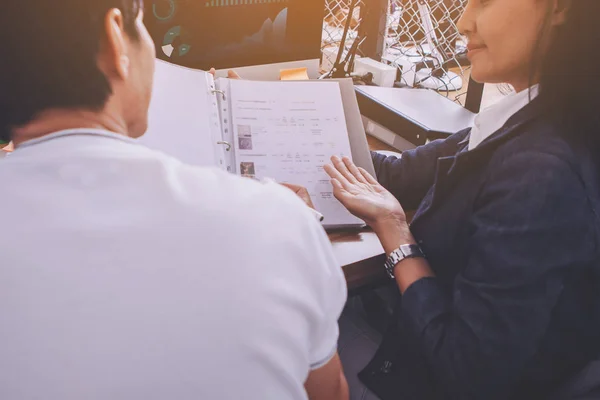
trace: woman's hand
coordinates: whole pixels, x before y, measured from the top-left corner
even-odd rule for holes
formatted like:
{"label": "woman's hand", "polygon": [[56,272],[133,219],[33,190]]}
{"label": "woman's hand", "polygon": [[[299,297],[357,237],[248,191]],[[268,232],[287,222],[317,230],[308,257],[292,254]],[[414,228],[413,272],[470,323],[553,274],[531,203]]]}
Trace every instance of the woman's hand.
{"label": "woman's hand", "polygon": [[403,230],[407,227],[405,212],[396,198],[382,186],[364,169],[356,167],[348,157],[341,159],[335,156],[331,158],[332,164],[324,167],[327,174],[331,177],[334,190],[334,195],[351,213],[365,221],[376,233],[387,230],[391,227],[397,227]]}
{"label": "woman's hand", "polygon": [[[369,224],[377,235],[385,251],[389,255],[400,246],[406,244],[417,244],[409,229],[404,211],[396,198],[384,188],[369,174],[363,168],[357,168],[346,156],[342,159],[334,156],[332,160],[333,165],[326,165],[325,170],[332,179],[335,197],[351,212]],[[395,267],[394,272],[399,289],[403,293],[415,282],[425,277],[433,277],[433,273],[425,259],[418,258],[410,259],[404,260]]]}

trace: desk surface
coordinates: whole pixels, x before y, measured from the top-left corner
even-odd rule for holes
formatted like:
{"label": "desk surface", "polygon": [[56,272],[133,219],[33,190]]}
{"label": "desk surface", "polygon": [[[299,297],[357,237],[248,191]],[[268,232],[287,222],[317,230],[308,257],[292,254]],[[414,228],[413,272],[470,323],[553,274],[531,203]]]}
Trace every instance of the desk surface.
{"label": "desk surface", "polygon": [[358,232],[342,232],[330,233],[329,237],[331,241],[335,258],[344,271],[349,289],[354,290],[372,286],[385,281],[386,277],[383,265],[385,261],[385,256],[384,251],[376,235],[372,231],[365,230]]}

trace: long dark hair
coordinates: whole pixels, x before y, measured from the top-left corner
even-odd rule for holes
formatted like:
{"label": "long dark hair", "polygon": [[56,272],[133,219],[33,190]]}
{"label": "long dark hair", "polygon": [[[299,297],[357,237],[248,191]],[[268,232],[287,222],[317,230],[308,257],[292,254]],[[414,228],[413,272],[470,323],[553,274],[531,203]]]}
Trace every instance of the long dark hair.
{"label": "long dark hair", "polygon": [[551,39],[546,43],[547,47],[543,57],[538,57],[533,66],[540,74],[540,96],[546,115],[562,125],[568,135],[579,135],[581,139],[596,146],[600,144],[600,96],[600,0],[560,0],[559,5],[567,10],[567,16],[564,24],[555,28],[553,32],[549,32],[549,24],[553,9],[553,1],[549,1],[547,22],[541,32],[537,47],[540,53],[546,39]]}

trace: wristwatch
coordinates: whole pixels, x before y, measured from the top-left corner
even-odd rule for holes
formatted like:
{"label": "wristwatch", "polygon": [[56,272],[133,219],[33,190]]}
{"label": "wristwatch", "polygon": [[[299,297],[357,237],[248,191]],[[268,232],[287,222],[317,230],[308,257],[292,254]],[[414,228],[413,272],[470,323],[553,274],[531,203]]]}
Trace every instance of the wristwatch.
{"label": "wristwatch", "polygon": [[414,245],[402,245],[397,249],[393,251],[387,259],[385,263],[385,268],[387,273],[389,277],[395,280],[394,269],[398,263],[405,259],[410,258],[425,258],[425,256],[421,249],[418,245]]}

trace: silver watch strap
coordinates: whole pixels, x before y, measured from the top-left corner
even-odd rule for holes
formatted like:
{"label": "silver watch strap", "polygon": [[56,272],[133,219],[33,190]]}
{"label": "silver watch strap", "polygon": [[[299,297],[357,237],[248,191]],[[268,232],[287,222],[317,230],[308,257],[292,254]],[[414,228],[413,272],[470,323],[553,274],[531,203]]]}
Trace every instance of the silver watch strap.
{"label": "silver watch strap", "polygon": [[425,256],[421,249],[418,245],[409,244],[405,245],[402,245],[397,249],[393,251],[387,259],[385,263],[385,268],[388,275],[395,280],[394,269],[398,263],[405,259],[410,258],[416,258],[420,257],[424,258]]}

